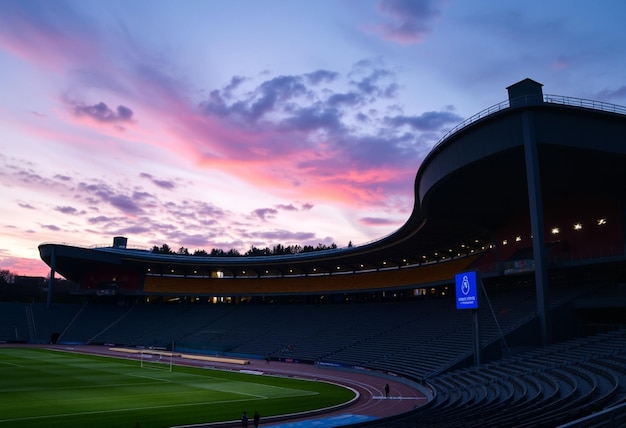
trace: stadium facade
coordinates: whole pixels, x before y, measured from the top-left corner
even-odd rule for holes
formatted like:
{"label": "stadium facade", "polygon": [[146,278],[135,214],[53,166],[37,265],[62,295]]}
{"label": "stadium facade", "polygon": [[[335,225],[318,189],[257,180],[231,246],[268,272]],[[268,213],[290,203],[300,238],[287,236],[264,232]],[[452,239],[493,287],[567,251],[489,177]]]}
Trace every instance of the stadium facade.
{"label": "stadium facade", "polygon": [[559,277],[580,278],[590,275],[618,278],[624,273],[626,251],[626,108],[611,104],[543,93],[542,85],[528,78],[508,87],[508,99],[469,118],[446,134],[427,156],[416,173],[414,209],[405,224],[393,234],[366,245],[308,253],[254,257],[209,257],[161,254],[129,247],[125,237],[115,237],[112,246],[91,248],[47,242],[39,246],[41,258],[51,268],[50,291],[56,273],[80,285],[78,293],[92,298],[203,299],[208,302],[248,299],[357,299],[418,298],[425,295],[449,293],[456,273],[476,269],[484,281],[531,281],[537,289],[536,303],[543,343],[549,342],[548,289]]}

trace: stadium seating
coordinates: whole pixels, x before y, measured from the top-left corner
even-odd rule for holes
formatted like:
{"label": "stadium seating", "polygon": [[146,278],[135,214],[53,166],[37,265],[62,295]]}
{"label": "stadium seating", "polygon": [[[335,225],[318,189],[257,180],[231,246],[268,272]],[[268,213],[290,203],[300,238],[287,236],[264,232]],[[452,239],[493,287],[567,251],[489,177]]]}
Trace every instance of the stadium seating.
{"label": "stadium seating", "polygon": [[[263,358],[264,354],[276,358],[364,367],[407,377],[417,381],[433,391],[434,398],[424,406],[404,415],[377,422],[376,426],[401,427],[555,426],[622,402],[625,398],[626,374],[626,330],[617,330],[532,349],[472,367],[472,330],[470,312],[456,310],[453,299],[433,298],[398,302],[327,304],[152,304],[118,305],[89,303],[84,305],[60,304],[47,309],[44,304],[0,303],[0,340],[42,343],[57,333],[60,343],[109,344],[146,347],[175,347],[211,355],[244,355],[251,358]],[[479,316],[482,348],[486,349],[507,335],[529,324],[534,318],[535,293],[530,287],[491,292]],[[553,306],[564,304],[578,295],[579,290],[555,290]]]}

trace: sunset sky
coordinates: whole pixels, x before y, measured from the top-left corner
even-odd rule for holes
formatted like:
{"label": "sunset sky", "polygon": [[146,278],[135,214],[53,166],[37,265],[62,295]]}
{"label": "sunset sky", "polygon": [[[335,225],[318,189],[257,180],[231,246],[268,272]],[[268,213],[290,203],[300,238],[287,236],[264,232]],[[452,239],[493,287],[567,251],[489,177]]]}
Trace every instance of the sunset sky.
{"label": "sunset sky", "polygon": [[47,275],[48,269],[39,258],[37,246],[45,241],[85,246],[110,245],[115,235],[127,236],[131,247],[150,247],[167,243],[171,248],[248,250],[250,246],[362,244],[394,232],[406,221],[413,207],[413,183],[421,161],[445,132],[466,118],[507,98],[506,87],[527,77],[544,84],[544,92],[626,105],[626,2],[619,0],[478,1],[456,0],[183,0],[179,1],[129,0],[0,0],[0,268],[24,275]]}

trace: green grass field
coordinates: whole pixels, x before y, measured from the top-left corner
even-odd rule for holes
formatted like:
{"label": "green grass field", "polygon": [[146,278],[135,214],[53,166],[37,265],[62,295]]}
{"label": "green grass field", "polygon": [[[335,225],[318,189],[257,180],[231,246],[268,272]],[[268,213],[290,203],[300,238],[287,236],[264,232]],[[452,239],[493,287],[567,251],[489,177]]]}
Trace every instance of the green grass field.
{"label": "green grass field", "polygon": [[340,386],[319,382],[287,378],[247,374],[181,366],[174,366],[172,371],[141,367],[139,361],[33,348],[0,348],[0,427],[132,427],[163,427],[238,419],[244,409],[251,416],[256,410],[264,417],[273,415],[305,411],[346,402],[355,396],[353,392]]}

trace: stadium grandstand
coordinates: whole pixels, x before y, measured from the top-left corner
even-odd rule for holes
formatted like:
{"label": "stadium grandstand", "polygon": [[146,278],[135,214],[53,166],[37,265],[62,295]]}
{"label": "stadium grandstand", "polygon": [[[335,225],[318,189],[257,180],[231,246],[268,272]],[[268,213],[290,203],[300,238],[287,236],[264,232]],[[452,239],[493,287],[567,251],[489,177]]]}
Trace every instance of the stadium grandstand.
{"label": "stadium grandstand", "polygon": [[[41,258],[50,268],[46,302],[2,303],[0,341],[162,348],[201,354],[290,361],[344,369],[377,372],[378,376],[404,380],[429,397],[426,403],[411,410],[357,425],[389,427],[552,426],[625,426],[626,415],[626,108],[601,102],[544,94],[542,84],[527,78],[507,88],[508,99],[473,116],[452,129],[435,146],[416,171],[414,208],[406,223],[394,233],[366,245],[295,254],[241,257],[220,257],[162,254],[129,246],[127,237],[113,237],[113,245],[97,248],[45,242],[39,246]],[[478,309],[460,310],[457,273],[475,272]],[[58,302],[54,291],[58,274],[77,285],[69,298]]]}

